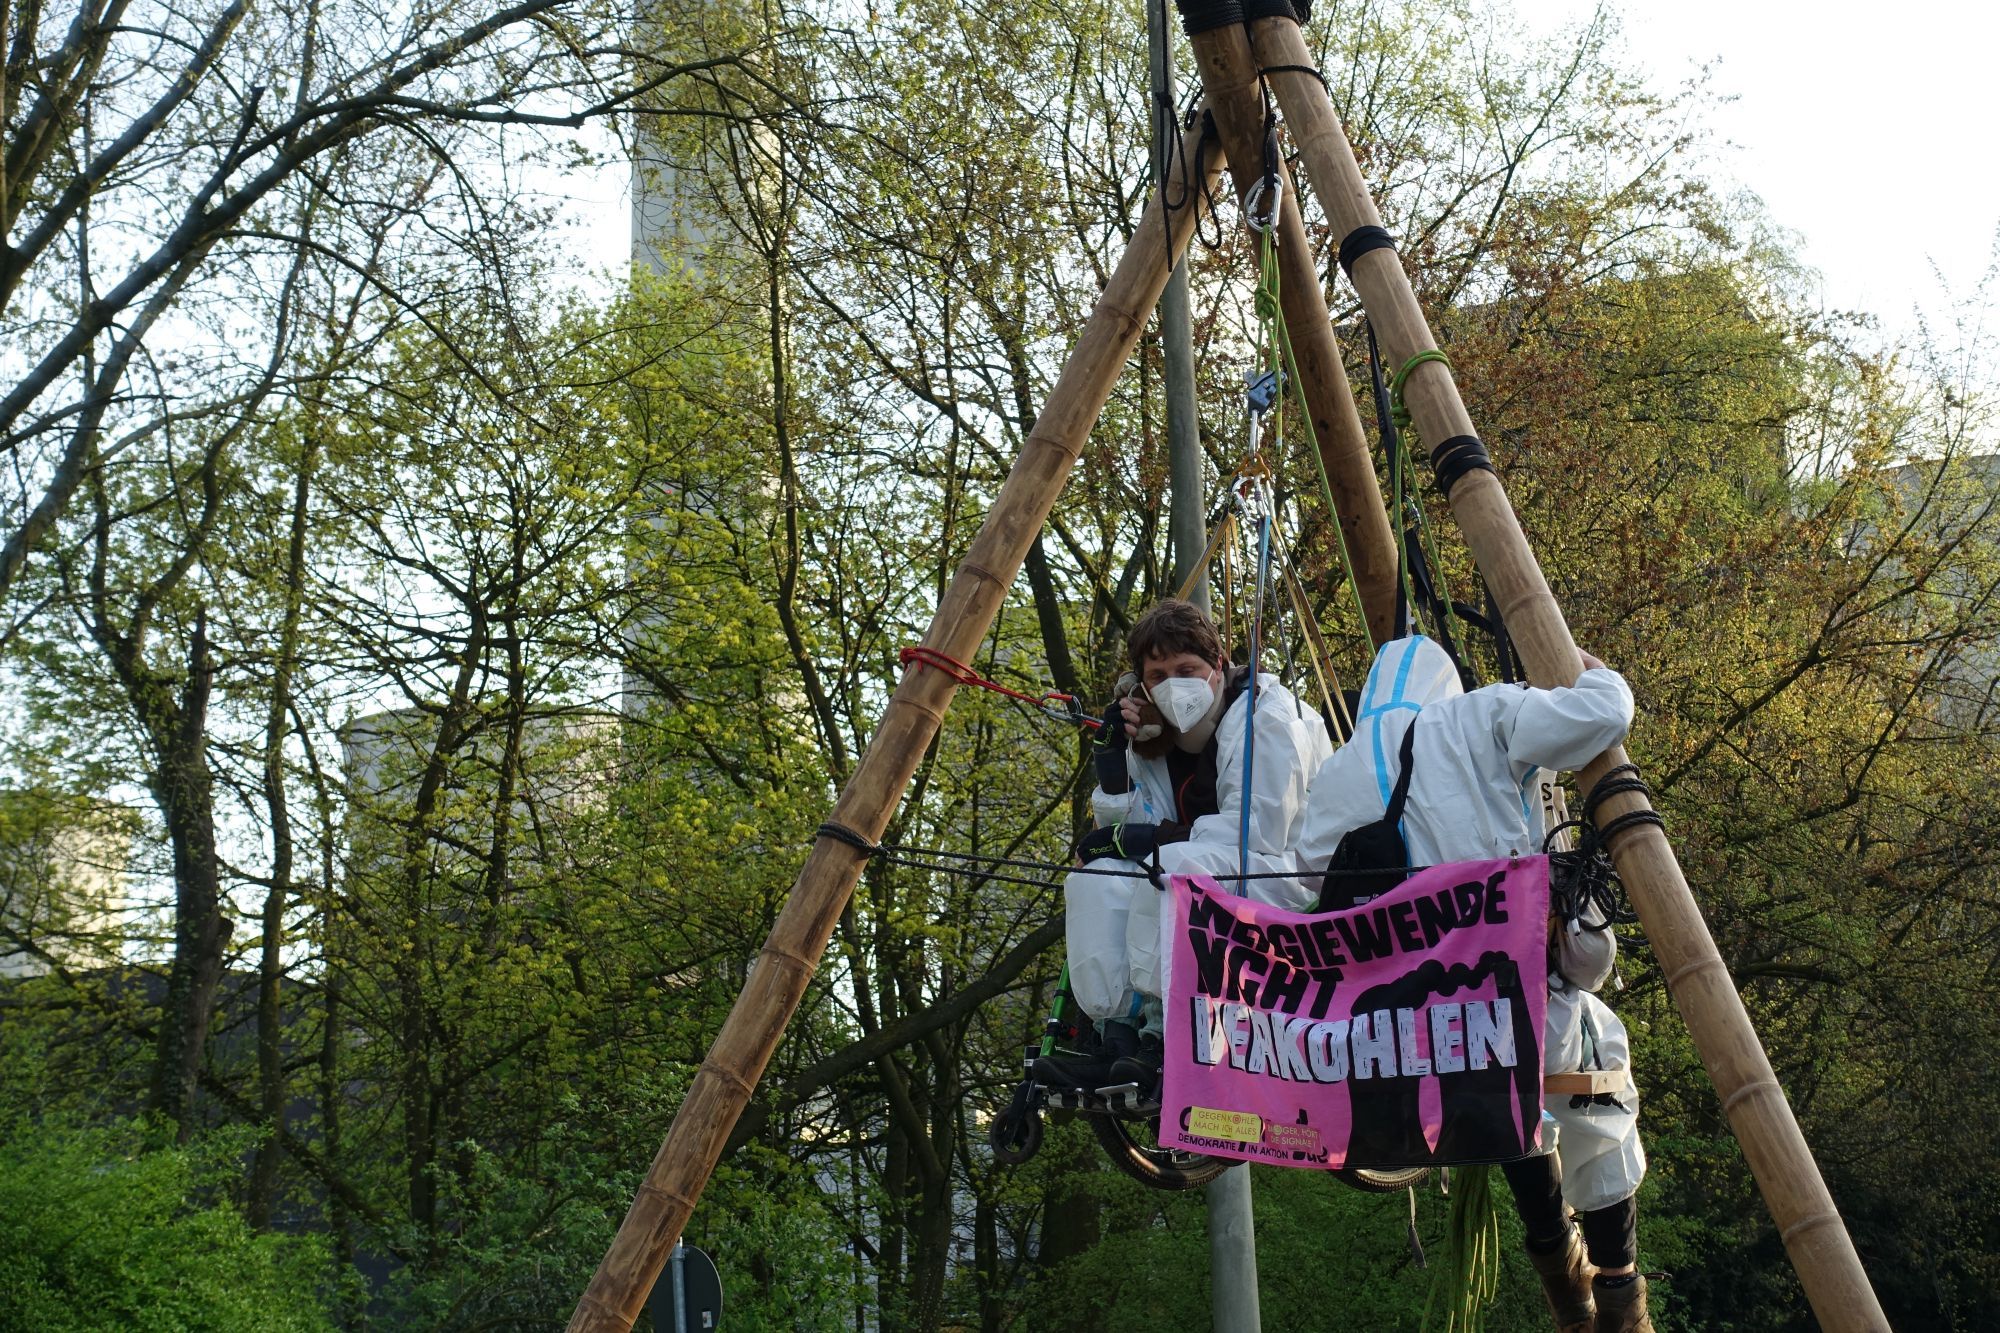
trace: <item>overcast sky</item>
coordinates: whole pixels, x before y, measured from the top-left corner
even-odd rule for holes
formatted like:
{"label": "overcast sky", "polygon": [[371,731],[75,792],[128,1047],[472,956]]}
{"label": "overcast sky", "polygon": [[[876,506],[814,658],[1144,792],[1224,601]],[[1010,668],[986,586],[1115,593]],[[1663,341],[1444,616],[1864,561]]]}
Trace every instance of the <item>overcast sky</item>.
{"label": "overcast sky", "polygon": [[[1614,0],[1630,61],[1650,73],[1657,87],[1673,88],[1709,64],[1713,90],[1732,99],[1710,113],[1720,174],[1763,198],[1774,221],[1799,236],[1799,255],[1822,274],[1825,306],[1871,312],[1891,339],[1911,330],[1916,309],[1942,310],[1947,289],[1931,271],[1934,263],[1954,296],[1970,295],[1990,261],[2000,218],[2000,149],[1993,140],[2000,69],[2000,8],[1959,0],[1903,0],[1885,9],[1830,0]],[[587,266],[622,272],[629,242],[629,195],[620,172],[607,171],[564,183],[578,231],[575,258]],[[1588,20],[1596,0],[1513,0],[1524,24],[1545,35]]]}
{"label": "overcast sky", "polygon": [[[1970,295],[1989,263],[2000,218],[2000,150],[1993,141],[2000,53],[2000,10],[1968,0],[1903,0],[1889,6],[1781,0],[1624,0],[1611,6],[1622,17],[1627,53],[1663,87],[1672,87],[1711,63],[1714,89],[1735,99],[1715,110],[1708,121],[1728,143],[1720,162],[1730,178],[1763,198],[1774,221],[1799,235],[1801,256],[1823,274],[1826,306],[1873,312],[1891,337],[1913,327],[1915,309],[1942,310],[1946,292],[1931,268],[1934,263],[1957,298]],[[1515,0],[1522,19],[1544,33],[1589,19],[1592,0]]]}

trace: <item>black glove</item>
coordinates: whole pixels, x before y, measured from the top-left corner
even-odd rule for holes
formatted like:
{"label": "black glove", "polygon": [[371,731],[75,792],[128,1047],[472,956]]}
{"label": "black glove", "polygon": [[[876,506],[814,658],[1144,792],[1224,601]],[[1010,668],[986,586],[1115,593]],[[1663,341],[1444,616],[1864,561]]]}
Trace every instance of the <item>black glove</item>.
{"label": "black glove", "polygon": [[1098,786],[1108,794],[1121,794],[1131,790],[1132,784],[1127,763],[1127,737],[1122,701],[1114,701],[1107,709],[1093,751]]}
{"label": "black glove", "polygon": [[1130,823],[1094,829],[1078,843],[1077,857],[1086,863],[1108,857],[1138,861],[1147,861],[1160,846],[1187,840],[1189,833],[1188,826],[1169,821],[1157,824]]}

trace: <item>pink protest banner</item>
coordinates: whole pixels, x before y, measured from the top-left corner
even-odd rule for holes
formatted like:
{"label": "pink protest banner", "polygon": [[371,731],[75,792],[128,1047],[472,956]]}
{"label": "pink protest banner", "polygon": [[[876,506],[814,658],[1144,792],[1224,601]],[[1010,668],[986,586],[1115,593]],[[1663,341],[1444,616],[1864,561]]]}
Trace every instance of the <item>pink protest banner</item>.
{"label": "pink protest banner", "polygon": [[1362,907],[1323,915],[1291,912],[1225,893],[1206,877],[1172,877],[1172,910],[1162,914],[1162,956],[1171,958],[1166,1000],[1161,1145],[1276,1165],[1385,1167],[1499,1161],[1531,1153],[1539,1143],[1548,899],[1547,858],[1531,856],[1430,867]]}

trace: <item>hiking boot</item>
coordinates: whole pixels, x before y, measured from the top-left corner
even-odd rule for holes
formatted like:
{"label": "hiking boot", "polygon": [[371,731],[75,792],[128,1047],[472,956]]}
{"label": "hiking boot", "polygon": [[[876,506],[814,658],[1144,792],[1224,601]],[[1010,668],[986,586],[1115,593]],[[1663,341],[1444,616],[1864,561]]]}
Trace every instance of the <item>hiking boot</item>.
{"label": "hiking boot", "polygon": [[1163,1065],[1163,1047],[1159,1036],[1147,1032],[1139,1038],[1136,1050],[1115,1059],[1109,1067],[1109,1083],[1113,1084],[1136,1083],[1141,1100],[1151,1099],[1157,1092]]}
{"label": "hiking boot", "polygon": [[1593,1322],[1597,1306],[1593,1303],[1592,1279],[1596,1271],[1589,1262],[1579,1230],[1572,1224],[1562,1246],[1547,1254],[1529,1250],[1530,1262],[1540,1277],[1556,1328],[1562,1333],[1592,1333],[1601,1326]]}
{"label": "hiking boot", "polygon": [[1092,1091],[1110,1081],[1111,1058],[1100,1052],[1090,1055],[1060,1055],[1039,1057],[1034,1064],[1034,1077],[1045,1087],[1075,1091]]}
{"label": "hiking boot", "polygon": [[1087,1055],[1041,1057],[1036,1064],[1036,1077],[1046,1085],[1091,1091],[1130,1080],[1117,1076],[1117,1065],[1141,1054],[1141,1040],[1137,1031],[1123,1022],[1108,1020],[1100,1025],[1101,1042],[1097,1050]]}
{"label": "hiking boot", "polygon": [[1646,1278],[1642,1275],[1634,1275],[1631,1281],[1608,1286],[1600,1276],[1593,1284],[1597,1310],[1596,1333],[1654,1333],[1648,1312]]}

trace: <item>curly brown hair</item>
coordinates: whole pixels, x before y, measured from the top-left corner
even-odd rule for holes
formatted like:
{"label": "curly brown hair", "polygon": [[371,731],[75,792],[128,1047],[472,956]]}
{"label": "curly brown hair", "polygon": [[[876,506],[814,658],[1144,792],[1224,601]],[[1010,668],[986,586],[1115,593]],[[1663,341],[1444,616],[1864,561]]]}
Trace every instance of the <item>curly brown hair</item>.
{"label": "curly brown hair", "polygon": [[1128,636],[1128,654],[1133,671],[1143,676],[1145,662],[1152,657],[1171,657],[1184,652],[1192,653],[1219,668],[1226,664],[1226,652],[1215,624],[1207,613],[1190,602],[1167,598],[1155,604],[1135,622]]}

